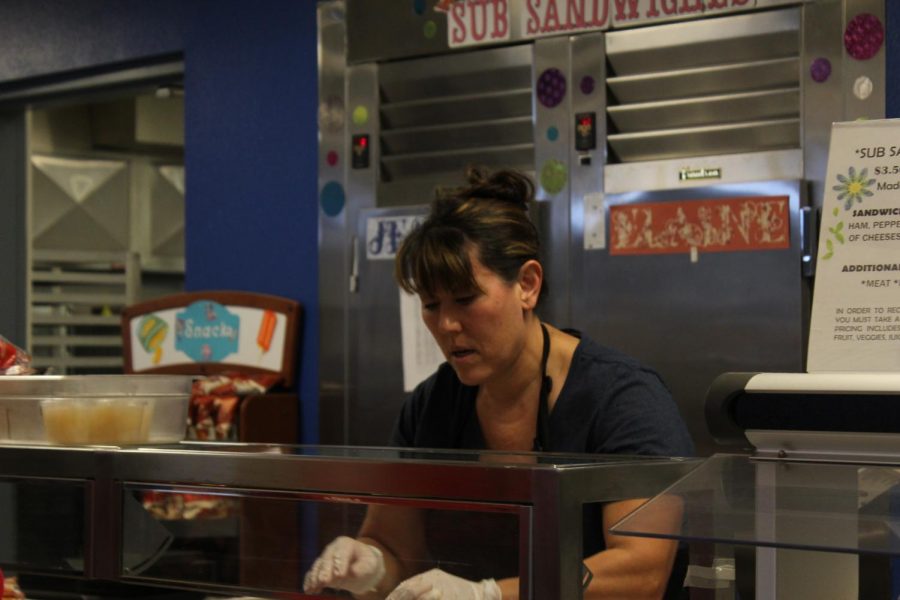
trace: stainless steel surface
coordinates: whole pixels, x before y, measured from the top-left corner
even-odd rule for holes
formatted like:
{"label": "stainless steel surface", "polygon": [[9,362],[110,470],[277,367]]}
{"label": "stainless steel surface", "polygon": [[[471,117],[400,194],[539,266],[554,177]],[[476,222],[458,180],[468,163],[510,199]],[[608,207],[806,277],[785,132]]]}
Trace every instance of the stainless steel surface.
{"label": "stainless steel surface", "polygon": [[[847,54],[844,55],[842,78],[845,110],[842,120],[852,120],[858,118],[879,119],[885,117],[885,94],[886,74],[885,69],[886,45],[891,33],[885,32],[884,41],[876,54],[870,58],[863,60],[847,60]],[[848,0],[842,3],[843,9],[842,29],[847,27],[853,19],[864,13],[876,17],[879,23],[885,24],[885,0]]]}
{"label": "stainless steel surface", "polygon": [[745,152],[751,149],[760,151],[785,149],[797,147],[800,135],[800,119],[778,119],[774,120],[748,121],[735,124],[713,125],[656,130],[644,132],[611,134],[607,137],[611,153],[619,162],[648,161]]}
{"label": "stainless steel surface", "polygon": [[886,463],[895,464],[900,453],[900,436],[895,434],[797,431],[790,430],[776,431],[748,430],[744,433],[755,449],[756,455],[762,459],[787,459],[799,461],[809,461],[850,462],[872,464]]}
{"label": "stainless steel surface", "polygon": [[[140,524],[124,520],[120,509],[125,494],[140,490],[187,491],[227,495],[246,500],[270,498],[297,503],[308,501],[360,506],[377,503],[489,512],[502,509],[516,511],[528,542],[527,551],[519,555],[520,572],[531,574],[521,579],[521,598],[578,598],[580,593],[581,535],[573,532],[582,526],[580,504],[653,495],[691,470],[698,461],[642,457],[423,451],[389,448],[327,447],[182,443],[178,445],[129,449],[0,447],[0,478],[10,482],[45,479],[95,482],[89,488],[86,521],[89,542],[85,548],[85,575],[103,580],[144,581],[181,587],[207,587],[190,578],[178,581],[154,580],[148,574],[129,576],[121,570],[121,535],[132,536]],[[283,528],[274,543],[286,548],[296,544],[297,532]],[[263,586],[219,585],[211,588],[264,592],[279,590]]]}
{"label": "stainless steel surface", "polygon": [[[319,346],[319,405],[320,439],[326,443],[337,443],[346,440],[344,421],[346,414],[345,400],[348,382],[347,346],[348,294],[350,255],[350,235],[347,230],[347,209],[332,217],[319,208]],[[338,185],[346,192],[350,155],[347,125],[352,109],[348,106],[345,85],[345,27],[343,15],[343,1],[319,2],[318,13],[319,163],[319,193],[327,184]],[[339,160],[335,167],[327,163],[328,152],[336,152]],[[348,198],[348,204],[354,204],[357,200]]]}
{"label": "stainless steel surface", "polygon": [[403,380],[400,314],[400,291],[393,277],[394,261],[389,259],[368,259],[366,250],[367,220],[388,217],[421,217],[426,211],[424,206],[414,207],[372,209],[359,211],[356,235],[361,242],[357,251],[359,270],[359,292],[353,296],[351,308],[358,317],[351,320],[350,338],[354,341],[350,352],[354,362],[346,419],[348,440],[363,445],[382,445],[390,443],[390,435],[405,397]]}
{"label": "stainless steel surface", "polygon": [[[571,323],[570,289],[571,285],[571,245],[570,228],[571,176],[574,166],[570,159],[569,149],[574,143],[574,114],[571,103],[575,101],[574,76],[572,69],[571,39],[557,37],[536,40],[533,47],[532,87],[536,90],[540,76],[548,69],[555,68],[563,74],[569,89],[557,107],[547,107],[535,98],[534,105],[534,179],[536,194],[541,210],[540,232],[547,293],[541,301],[539,312],[542,318],[561,327]],[[546,190],[543,185],[543,172],[554,165],[565,170],[560,189]],[[557,138],[552,140],[548,133],[552,127],[557,131]]]}
{"label": "stainless steel surface", "polygon": [[799,276],[801,267],[800,208],[805,202],[800,183],[788,181],[707,186],[658,192],[639,192],[606,196],[607,212],[610,206],[699,199],[778,195],[789,197],[790,215],[790,249],[711,253],[701,253],[693,263],[687,253],[626,256],[612,256],[604,252],[585,252],[584,276],[576,295],[589,299],[577,315],[577,324],[601,342],[635,356],[660,372],[678,403],[700,454],[708,455],[716,448],[707,430],[703,409],[707,389],[718,374],[730,370],[730,365],[760,365],[764,371],[799,371],[803,369],[804,323],[807,318],[808,306],[804,289],[807,284]]}
{"label": "stainless steel surface", "polygon": [[[438,18],[432,2],[423,3],[427,19],[435,24],[434,34],[430,37],[423,35],[422,22],[409,3],[399,2],[392,0],[348,0],[346,4],[348,33],[348,43],[347,55],[349,63],[367,62],[443,52],[448,51],[447,38],[447,23],[445,18]],[[386,32],[383,24],[390,24],[390,32]],[[376,22],[382,26],[373,26]]]}
{"label": "stainless steel surface", "polygon": [[138,395],[143,396],[176,395],[186,396],[191,393],[192,377],[179,375],[108,375],[82,376],[37,375],[33,376],[0,376],[0,400],[38,400],[53,397],[114,397]]}
{"label": "stainless steel surface", "polygon": [[690,68],[705,64],[712,65],[789,57],[797,54],[798,44],[799,11],[796,8],[690,21],[607,33],[607,52],[612,69],[617,75],[623,73],[633,74],[668,69]]}
{"label": "stainless steel surface", "polygon": [[[569,141],[574,139],[576,124],[574,114],[595,113],[596,148],[586,151],[576,151],[573,143],[569,143],[570,193],[570,234],[569,247],[570,289],[577,288],[577,282],[586,280],[584,254],[606,236],[605,224],[597,219],[600,208],[598,200],[603,195],[604,173],[602,166],[606,161],[606,121],[603,117],[606,109],[606,94],[602,93],[602,87],[598,85],[591,93],[573,94],[571,110],[568,116]],[[586,76],[592,76],[599,82],[605,78],[604,36],[600,33],[580,35],[571,40],[571,55],[573,80],[579,80]],[[590,298],[569,292],[570,313],[566,321],[556,324],[578,326],[576,316],[589,309],[586,305],[592,303]],[[552,278],[549,282],[551,295],[561,292]]]}
{"label": "stainless steel surface", "polygon": [[519,45],[386,63],[378,65],[381,166],[377,205],[381,207],[428,203],[432,194],[409,197],[394,187],[411,181],[434,186],[453,184],[459,180],[464,169],[471,164],[511,167],[528,170],[533,163],[531,78],[531,46]]}
{"label": "stainless steel surface", "polygon": [[713,119],[718,123],[789,118],[796,115],[799,104],[799,88],[792,87],[739,93],[644,102],[609,107],[608,113],[615,126],[621,131],[636,132],[667,128],[701,126]]}
{"label": "stainless steel surface", "polygon": [[798,80],[799,60],[795,57],[788,57],[717,65],[609,77],[606,81],[617,102],[621,104],[702,96],[707,94],[748,92],[748,91],[796,86]]}
{"label": "stainless steel surface", "polygon": [[670,158],[752,152],[800,146],[800,93],[799,88],[800,14],[798,9],[785,9],[607,33],[607,52],[612,71],[608,82],[612,97],[608,112],[613,128],[609,137],[610,163],[660,160]]}
{"label": "stainless steel surface", "polygon": [[[750,181],[785,180],[801,180],[803,176],[803,154],[798,148],[763,152],[682,158],[634,163],[609,164],[604,167],[604,190],[608,195],[627,192],[663,190],[675,188],[692,188],[723,184],[732,184]],[[711,179],[682,180],[679,175],[686,169],[691,170],[716,172],[718,176]]]}
{"label": "stainless steel surface", "polygon": [[[856,120],[860,118],[877,119],[885,117],[885,51],[883,47],[876,55],[867,60],[850,59],[843,45],[834,44],[834,39],[841,39],[850,20],[859,14],[870,13],[885,23],[885,2],[881,0],[821,0],[803,5],[802,10],[804,41],[801,63],[803,69],[810,69],[815,61],[827,60],[832,74],[824,81],[816,82],[809,77],[803,77],[803,156],[806,178],[810,183],[810,204],[820,210],[827,184],[825,180],[831,123]],[[854,95],[854,82],[861,77],[868,78],[873,84],[872,94],[863,100]]]}

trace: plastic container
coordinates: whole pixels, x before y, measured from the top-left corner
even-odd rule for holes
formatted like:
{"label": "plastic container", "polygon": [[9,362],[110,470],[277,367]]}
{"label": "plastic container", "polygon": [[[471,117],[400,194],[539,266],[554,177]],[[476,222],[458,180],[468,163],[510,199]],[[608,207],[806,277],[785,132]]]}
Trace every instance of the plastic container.
{"label": "plastic container", "polygon": [[22,376],[0,377],[0,443],[25,443],[125,445],[143,443],[171,443],[181,441],[185,435],[192,380],[191,376],[149,375],[83,375],[79,376]]}

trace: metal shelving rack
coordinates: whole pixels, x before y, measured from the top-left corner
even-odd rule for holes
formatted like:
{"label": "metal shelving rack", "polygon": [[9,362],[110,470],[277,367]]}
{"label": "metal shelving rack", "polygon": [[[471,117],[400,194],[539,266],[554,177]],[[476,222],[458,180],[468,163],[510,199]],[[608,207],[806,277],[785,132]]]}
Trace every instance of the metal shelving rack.
{"label": "metal shelving rack", "polygon": [[140,286],[140,265],[137,253],[36,251],[31,259],[29,314],[29,342],[35,367],[62,374],[99,373],[120,373],[123,365],[120,317],[122,309],[138,301]]}

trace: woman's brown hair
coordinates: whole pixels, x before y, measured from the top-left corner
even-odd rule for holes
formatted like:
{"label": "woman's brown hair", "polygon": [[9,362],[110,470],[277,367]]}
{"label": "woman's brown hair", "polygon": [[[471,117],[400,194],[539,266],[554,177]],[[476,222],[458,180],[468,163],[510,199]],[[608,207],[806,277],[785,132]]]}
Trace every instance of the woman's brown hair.
{"label": "woman's brown hair", "polygon": [[521,266],[528,260],[539,260],[540,244],[538,232],[528,215],[529,206],[534,200],[534,186],[527,176],[512,170],[499,170],[491,173],[481,168],[471,167],[466,172],[467,186],[438,191],[427,219],[405,237],[396,255],[395,278],[405,292],[433,296],[437,291],[464,292],[478,289],[469,258],[469,249],[475,246],[480,262],[510,284],[516,280]]}

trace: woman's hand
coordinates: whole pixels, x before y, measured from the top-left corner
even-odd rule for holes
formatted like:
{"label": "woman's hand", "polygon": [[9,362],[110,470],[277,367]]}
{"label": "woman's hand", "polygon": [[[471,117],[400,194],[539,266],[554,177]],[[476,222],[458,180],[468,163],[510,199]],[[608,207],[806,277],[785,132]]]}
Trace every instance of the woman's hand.
{"label": "woman's hand", "polygon": [[474,582],[455,576],[438,569],[433,569],[410,578],[403,582],[388,596],[386,600],[502,600],[500,590],[495,581],[491,579]]}
{"label": "woman's hand", "polygon": [[358,594],[374,590],[385,574],[385,565],[382,553],[378,548],[346,536],[341,536],[331,542],[313,564],[304,579],[304,592],[308,594],[319,594],[326,588],[345,590]]}

